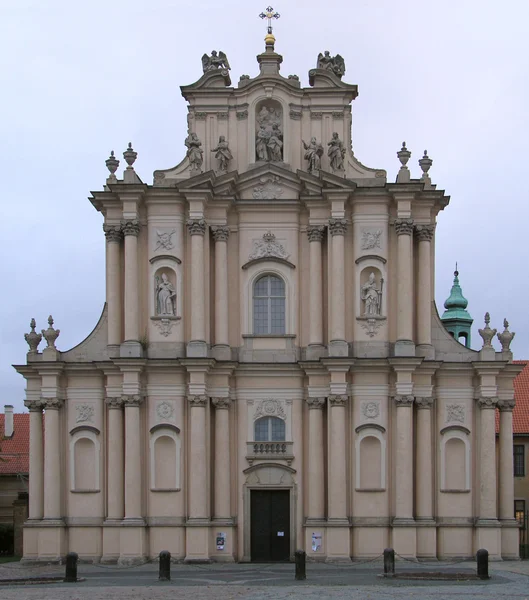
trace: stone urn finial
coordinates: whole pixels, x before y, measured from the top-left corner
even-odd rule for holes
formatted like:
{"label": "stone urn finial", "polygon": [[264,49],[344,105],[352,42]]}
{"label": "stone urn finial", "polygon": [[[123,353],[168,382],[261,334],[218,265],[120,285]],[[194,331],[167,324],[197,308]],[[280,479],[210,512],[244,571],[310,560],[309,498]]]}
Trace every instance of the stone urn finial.
{"label": "stone urn finial", "polygon": [[428,173],[433,163],[433,160],[428,157],[427,150],[425,150],[424,153],[423,157],[418,161],[419,165],[423,172],[422,178],[420,179],[424,180],[428,180],[430,179]]}
{"label": "stone urn finial", "polygon": [[497,333],[497,337],[501,344],[502,348],[502,352],[510,352],[510,345],[512,341],[515,336],[515,332],[508,331],[509,323],[505,318],[503,322],[504,330],[502,333]]}
{"label": "stone urn finial", "polygon": [[52,315],[49,315],[48,322],[49,326],[47,330],[42,330],[42,334],[44,337],[48,345],[47,348],[56,349],[55,341],[60,334],[60,330],[52,328],[54,321]]}
{"label": "stone urn finial", "polygon": [[133,150],[131,142],[129,142],[127,150],[123,153],[124,158],[127,163],[127,167],[128,171],[133,169],[133,165],[137,157],[137,153]]}
{"label": "stone urn finial", "polygon": [[109,182],[117,182],[117,178],[114,174],[119,166],[120,162],[115,156],[113,150],[112,150],[109,157],[105,162],[106,165],[110,173],[110,175],[107,180]]}
{"label": "stone urn finial", "polygon": [[484,321],[485,321],[485,325],[484,329],[479,329],[478,332],[481,337],[482,337],[483,341],[483,348],[492,348],[491,342],[495,335],[496,335],[497,331],[496,329],[491,329],[489,325],[490,321],[490,314],[486,311]]}
{"label": "stone urn finial", "polygon": [[401,166],[397,176],[397,183],[406,183],[410,181],[410,172],[407,166],[406,166],[411,156],[411,152],[407,149],[405,141],[404,143],[403,141],[401,150],[397,152],[398,159],[401,163]]}
{"label": "stone urn finial", "polygon": [[42,339],[42,335],[36,333],[35,329],[36,325],[36,321],[33,317],[30,322],[31,331],[23,335],[30,348],[28,354],[34,354],[38,353],[38,346]]}

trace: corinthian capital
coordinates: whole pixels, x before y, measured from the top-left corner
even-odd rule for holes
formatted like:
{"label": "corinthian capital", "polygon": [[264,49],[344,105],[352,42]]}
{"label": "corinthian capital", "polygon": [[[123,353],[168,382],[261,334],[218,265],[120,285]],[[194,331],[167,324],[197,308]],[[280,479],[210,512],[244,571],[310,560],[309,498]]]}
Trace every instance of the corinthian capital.
{"label": "corinthian capital", "polygon": [[211,226],[210,228],[215,242],[227,242],[230,232],[229,226],[224,225],[222,226]]}
{"label": "corinthian capital", "polygon": [[340,235],[343,236],[345,235],[347,227],[347,223],[346,219],[338,219],[331,218],[329,221],[329,230],[332,236]]}
{"label": "corinthian capital", "polygon": [[412,406],[415,399],[413,395],[395,395],[394,398],[395,403],[397,407],[410,407]]}
{"label": "corinthian capital", "polygon": [[63,405],[63,400],[59,398],[41,398],[41,400],[43,407],[46,411],[51,410],[59,410]]}
{"label": "corinthian capital", "polygon": [[123,406],[124,402],[123,397],[105,397],[105,402],[109,409],[121,409]]}
{"label": "corinthian capital", "polygon": [[415,226],[415,233],[420,243],[421,242],[425,241],[429,242],[432,240],[435,229],[435,225],[431,224],[426,225],[419,225]]}
{"label": "corinthian capital", "polygon": [[187,219],[186,224],[188,229],[189,235],[193,236],[194,235],[199,235],[204,236],[206,229],[206,223],[204,219]]}
{"label": "corinthian capital", "polygon": [[345,406],[346,403],[348,398],[346,394],[340,395],[331,395],[328,397],[330,405],[333,406]]}
{"label": "corinthian capital", "polygon": [[190,395],[189,397],[188,395],[188,400],[190,407],[205,407],[207,404],[208,397],[205,395]]}
{"label": "corinthian capital", "polygon": [[414,223],[413,219],[396,219],[394,223],[395,228],[397,235],[412,235],[413,233]]}
{"label": "corinthian capital", "polygon": [[416,397],[415,400],[415,405],[416,405],[418,409],[431,409],[433,405],[434,401],[434,397]]}
{"label": "corinthian capital", "polygon": [[42,412],[43,406],[43,402],[40,400],[24,400],[24,405],[28,408],[29,412]]}
{"label": "corinthian capital", "polygon": [[130,235],[138,237],[140,230],[140,225],[139,220],[135,219],[130,219],[128,220],[122,220],[121,227],[122,227],[123,235],[126,236]]}
{"label": "corinthian capital", "polygon": [[229,409],[231,402],[231,401],[229,397],[213,397],[212,399],[212,403],[217,410],[224,409]]}
{"label": "corinthian capital", "polygon": [[307,233],[309,242],[322,242],[324,236],[325,230],[325,226],[321,225],[315,226],[307,226]]}
{"label": "corinthian capital", "polygon": [[312,398],[310,397],[306,399],[309,409],[321,409],[324,407],[325,403],[325,398],[323,397],[318,397]]}
{"label": "corinthian capital", "polygon": [[483,396],[478,399],[478,405],[480,409],[496,409],[496,408],[498,404],[498,398],[496,397],[483,397]]}
{"label": "corinthian capital", "polygon": [[123,236],[121,225],[110,225],[105,223],[103,226],[103,229],[107,242],[114,242],[118,243],[122,240]]}
{"label": "corinthian capital", "polygon": [[516,403],[514,398],[510,399],[504,399],[498,400],[498,401],[497,405],[501,413],[502,412],[512,412],[514,408]]}
{"label": "corinthian capital", "polygon": [[130,394],[126,395],[122,395],[121,399],[125,407],[139,407],[143,401],[143,397],[141,395],[137,394]]}

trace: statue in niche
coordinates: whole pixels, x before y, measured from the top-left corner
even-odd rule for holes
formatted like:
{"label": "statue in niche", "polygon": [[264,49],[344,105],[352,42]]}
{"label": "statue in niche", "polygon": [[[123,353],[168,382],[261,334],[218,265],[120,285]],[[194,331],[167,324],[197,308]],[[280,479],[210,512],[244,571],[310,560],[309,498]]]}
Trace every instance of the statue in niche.
{"label": "statue in niche", "polygon": [[217,55],[217,51],[213,50],[210,57],[205,53],[202,58],[202,64],[204,73],[214,70],[220,69],[224,69],[231,70],[226,54],[220,50]]}
{"label": "statue in niche", "polygon": [[201,172],[201,168],[203,163],[203,151],[201,148],[202,143],[200,141],[196,133],[190,133],[186,139],[185,144],[188,149],[186,154],[189,159],[191,166],[191,171],[197,171]]}
{"label": "statue in niche", "polygon": [[375,278],[375,274],[371,271],[367,282],[361,287],[361,300],[365,302],[364,316],[371,317],[380,315],[382,294],[382,289],[378,289]]}
{"label": "statue in niche", "polygon": [[331,141],[328,144],[328,155],[330,159],[330,165],[334,173],[335,172],[340,171],[344,171],[344,166],[345,148],[342,141],[340,139],[337,132],[333,132]]}
{"label": "statue in niche", "polygon": [[212,152],[216,152],[215,157],[219,162],[218,170],[221,172],[227,172],[228,170],[229,161],[233,159],[233,156],[229,148],[228,142],[224,136],[220,136],[219,141],[216,147],[210,151]]}
{"label": "statue in niche", "polygon": [[283,159],[283,142],[282,121],[281,112],[272,107],[263,106],[257,116],[258,129],[256,135],[256,159],[259,161],[270,161],[281,162]]}
{"label": "statue in niche", "polygon": [[323,154],[323,148],[321,144],[317,142],[316,137],[312,137],[310,142],[311,143],[307,145],[303,139],[302,142],[305,152],[304,158],[308,161],[308,172],[313,173],[319,171],[321,167],[321,157]]}
{"label": "statue in niche", "polygon": [[341,78],[345,73],[345,62],[343,58],[338,54],[332,58],[329,51],[325,51],[324,54],[320,53],[318,54],[317,68],[332,71],[337,77]]}
{"label": "statue in niche", "polygon": [[165,273],[161,273],[161,278],[157,276],[155,277],[156,285],[156,316],[176,316],[176,294],[175,289]]}

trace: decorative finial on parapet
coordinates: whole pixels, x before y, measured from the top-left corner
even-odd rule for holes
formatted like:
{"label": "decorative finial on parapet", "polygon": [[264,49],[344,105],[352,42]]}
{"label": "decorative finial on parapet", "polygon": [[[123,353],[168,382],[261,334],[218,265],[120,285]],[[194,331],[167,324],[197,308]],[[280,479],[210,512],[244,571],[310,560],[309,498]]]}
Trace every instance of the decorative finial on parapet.
{"label": "decorative finial on parapet", "polygon": [[114,174],[119,166],[120,162],[115,156],[113,150],[112,150],[109,157],[105,162],[106,165],[111,175],[107,179],[107,183],[117,183],[117,178]]}
{"label": "decorative finial on parapet", "polygon": [[129,142],[127,150],[123,153],[123,157],[127,163],[127,170],[133,170],[133,165],[137,157],[137,153],[133,150],[131,142]]}
{"label": "decorative finial on parapet", "polygon": [[397,176],[397,183],[406,183],[410,181],[410,172],[407,166],[406,166],[411,156],[411,152],[407,149],[405,140],[402,144],[401,150],[397,152],[398,159],[401,163],[401,166]]}
{"label": "decorative finial on parapet", "polygon": [[515,332],[508,331],[509,323],[505,318],[503,322],[504,330],[502,333],[498,333],[497,336],[501,344],[502,348],[502,352],[510,352],[510,345],[512,341],[515,336]]}
{"label": "decorative finial on parapet", "polygon": [[48,322],[49,326],[47,330],[42,330],[42,334],[47,342],[47,348],[56,349],[55,341],[60,334],[60,330],[53,328],[54,321],[52,315],[49,315]]}
{"label": "decorative finial on parapet", "polygon": [[489,325],[490,321],[490,315],[487,311],[484,318],[485,324],[484,329],[479,329],[478,332],[480,336],[481,336],[483,340],[483,344],[482,349],[488,348],[492,348],[491,342],[495,335],[496,335],[497,331],[496,329],[491,329]]}
{"label": "decorative finial on parapet", "polygon": [[265,43],[268,50],[269,46],[273,52],[275,42],[275,38],[273,34],[272,19],[276,19],[276,20],[280,18],[280,14],[275,11],[272,6],[268,6],[265,11],[258,16],[262,19],[268,19],[267,31],[267,35],[265,37]]}
{"label": "decorative finial on parapet", "polygon": [[30,348],[28,354],[36,354],[38,351],[38,346],[42,339],[42,335],[36,333],[35,329],[36,325],[36,321],[33,317],[30,322],[31,331],[23,335]]}
{"label": "decorative finial on parapet", "polygon": [[428,154],[426,149],[422,158],[418,162],[423,172],[421,180],[425,183],[426,187],[431,186],[431,180],[428,173],[433,163],[433,160],[429,158]]}

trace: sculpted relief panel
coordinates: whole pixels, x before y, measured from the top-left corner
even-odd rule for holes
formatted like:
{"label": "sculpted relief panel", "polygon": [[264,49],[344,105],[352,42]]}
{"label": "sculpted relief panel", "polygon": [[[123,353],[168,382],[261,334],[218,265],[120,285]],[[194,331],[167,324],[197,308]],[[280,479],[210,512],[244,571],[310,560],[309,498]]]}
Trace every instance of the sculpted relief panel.
{"label": "sculpted relief panel", "polygon": [[281,107],[277,101],[272,100],[268,100],[261,103],[257,106],[256,115],[256,140],[255,145],[256,161],[275,162],[283,162],[283,115]]}

